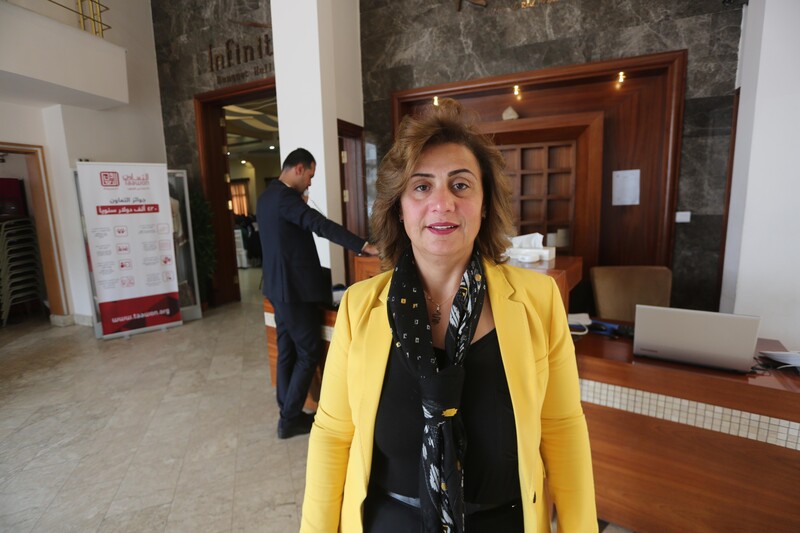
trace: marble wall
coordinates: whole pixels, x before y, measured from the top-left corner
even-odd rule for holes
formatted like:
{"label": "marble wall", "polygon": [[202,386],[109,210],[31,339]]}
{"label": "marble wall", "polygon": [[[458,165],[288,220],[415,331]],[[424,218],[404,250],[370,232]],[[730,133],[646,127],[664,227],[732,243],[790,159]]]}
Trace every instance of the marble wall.
{"label": "marble wall", "polygon": [[268,0],[172,0],[151,2],[168,161],[169,168],[186,169],[191,183],[200,178],[195,128],[194,95],[263,78],[274,76],[270,4]]}
{"label": "marble wall", "polygon": [[[466,0],[459,2],[452,0],[361,0],[361,45],[366,136],[375,144],[373,163],[383,156],[391,139],[390,95],[392,91],[559,66],[680,49],[689,51],[678,209],[692,211],[692,223],[676,225],[674,260],[674,306],[716,310],[719,255],[722,232],[723,201],[741,21],[741,0],[725,5],[719,0],[538,0],[526,9],[520,0],[486,0],[487,7],[479,7]],[[193,97],[197,94],[273,75],[269,0],[176,0],[169,2],[151,2],[155,34],[169,168],[187,169],[191,181],[199,177]],[[260,51],[245,62],[244,46]]]}
{"label": "marble wall", "polygon": [[726,171],[742,15],[741,0],[725,6],[721,0],[560,0],[554,1],[486,0],[487,7],[479,7],[466,0],[361,0],[362,59],[366,132],[377,147],[377,159],[383,156],[391,140],[391,91],[525,71],[682,49],[688,49],[688,64],[678,210],[692,211],[691,224],[677,224],[673,262],[674,279],[673,306],[717,310],[718,302],[717,290]]}

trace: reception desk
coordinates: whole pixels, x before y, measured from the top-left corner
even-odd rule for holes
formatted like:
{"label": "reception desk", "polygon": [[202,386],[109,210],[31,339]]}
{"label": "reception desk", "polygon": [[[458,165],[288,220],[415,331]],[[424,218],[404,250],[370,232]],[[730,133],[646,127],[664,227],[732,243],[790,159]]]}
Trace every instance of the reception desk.
{"label": "reception desk", "polygon": [[[575,343],[582,398],[590,435],[599,517],[639,533],[664,533],[749,531],[800,532],[800,377],[795,370],[773,370],[755,375],[743,375],[632,356],[632,341],[589,334],[578,338]],[[580,281],[580,262],[538,264],[538,269],[553,276],[567,291]],[[273,308],[268,300],[263,302],[271,376],[274,387],[277,349]],[[328,309],[323,312],[323,339],[330,340],[337,312]],[[321,376],[319,369],[305,407],[314,410],[318,399]],[[761,339],[757,349],[783,350],[779,342]]]}
{"label": "reception desk", "polygon": [[[745,375],[633,357],[631,340],[610,338],[589,334],[575,341],[581,387],[581,394],[590,434],[596,487],[598,513],[601,518],[640,533],[757,531],[800,532],[800,447],[797,434],[800,427],[800,376],[794,369],[774,370],[757,375]],[[777,341],[759,340],[758,349],[783,349]]]}
{"label": "reception desk", "polygon": [[[569,300],[569,291],[580,282],[582,275],[582,258],[565,256],[548,261],[542,261],[535,263],[524,263],[510,262],[509,264],[532,270],[551,276],[556,282],[566,308]],[[272,385],[276,387],[277,339],[273,305],[265,298],[263,304],[270,372]],[[381,272],[379,259],[376,257],[358,256],[355,259],[355,269],[357,280],[366,279]],[[324,341],[323,355],[327,352],[336,318],[336,310],[321,308],[323,326],[321,334]],[[324,355],[312,383],[306,403],[306,409],[315,410],[319,397]]]}
{"label": "reception desk", "polygon": [[[569,292],[581,281],[583,261],[581,257],[573,256],[558,256],[551,260],[525,263],[514,260],[510,260],[507,264],[549,275],[555,280],[561,294],[565,306],[568,312],[569,298]],[[366,279],[381,272],[379,257],[357,256],[354,261],[356,280]]]}

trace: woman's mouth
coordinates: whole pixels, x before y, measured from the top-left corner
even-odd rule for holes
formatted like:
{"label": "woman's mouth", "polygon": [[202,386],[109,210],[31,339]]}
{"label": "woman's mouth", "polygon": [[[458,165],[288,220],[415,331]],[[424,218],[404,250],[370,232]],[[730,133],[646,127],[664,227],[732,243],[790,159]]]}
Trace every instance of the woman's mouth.
{"label": "woman's mouth", "polygon": [[444,223],[440,224],[432,224],[426,227],[431,231],[437,234],[446,234],[451,232],[457,229],[459,225]]}

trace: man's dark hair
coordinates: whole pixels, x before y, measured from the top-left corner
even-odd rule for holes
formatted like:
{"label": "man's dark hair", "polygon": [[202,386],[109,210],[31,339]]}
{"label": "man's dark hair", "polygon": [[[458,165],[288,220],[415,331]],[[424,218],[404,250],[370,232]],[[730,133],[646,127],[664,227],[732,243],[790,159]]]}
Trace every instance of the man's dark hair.
{"label": "man's dark hair", "polygon": [[282,170],[286,170],[290,168],[294,167],[298,164],[303,164],[305,168],[309,168],[312,163],[317,164],[312,154],[307,150],[303,148],[298,148],[289,153],[285,159],[282,166]]}

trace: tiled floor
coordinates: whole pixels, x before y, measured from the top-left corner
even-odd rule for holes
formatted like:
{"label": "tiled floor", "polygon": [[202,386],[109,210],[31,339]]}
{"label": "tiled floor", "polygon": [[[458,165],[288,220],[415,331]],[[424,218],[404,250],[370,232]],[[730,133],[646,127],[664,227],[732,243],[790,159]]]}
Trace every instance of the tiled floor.
{"label": "tiled floor", "polygon": [[[277,410],[269,379],[257,269],[239,270],[244,301],[210,310],[204,319],[175,328],[107,341],[96,340],[90,328],[79,326],[57,328],[42,320],[32,319],[0,329],[0,532],[150,532],[297,532],[304,485],[307,436],[278,441],[275,435]],[[605,532],[625,532],[612,525]]]}

